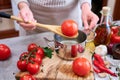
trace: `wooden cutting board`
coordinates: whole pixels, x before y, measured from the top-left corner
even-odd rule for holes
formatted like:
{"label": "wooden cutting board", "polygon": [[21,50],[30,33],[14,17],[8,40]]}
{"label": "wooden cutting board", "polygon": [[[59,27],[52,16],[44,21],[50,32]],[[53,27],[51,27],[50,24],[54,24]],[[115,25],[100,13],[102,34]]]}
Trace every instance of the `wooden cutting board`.
{"label": "wooden cutting board", "polygon": [[[88,73],[88,75],[84,77],[78,76],[72,71],[72,62],[74,61],[65,60],[61,58],[54,52],[53,51],[53,55],[51,59],[46,57],[46,58],[43,59],[43,62],[40,68],[40,70],[38,74],[34,75],[37,80],[94,80],[93,68],[91,68],[91,71],[89,75]],[[84,52],[80,54],[83,54],[79,56],[82,57],[84,57],[88,59],[91,63],[92,66],[92,58],[91,60],[92,55],[91,51],[95,50],[94,49],[94,46],[92,42],[88,42],[87,44],[86,42],[86,47]],[[25,74],[29,72],[20,72],[18,73],[17,73],[15,77],[17,78],[15,79],[18,79]]]}

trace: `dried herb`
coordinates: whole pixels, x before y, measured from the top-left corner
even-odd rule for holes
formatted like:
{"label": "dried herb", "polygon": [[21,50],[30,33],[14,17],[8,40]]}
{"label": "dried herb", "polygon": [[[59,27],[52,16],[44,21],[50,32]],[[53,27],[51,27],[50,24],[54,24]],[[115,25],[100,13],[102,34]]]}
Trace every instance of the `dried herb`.
{"label": "dried herb", "polygon": [[41,69],[41,72],[43,72],[43,69]]}

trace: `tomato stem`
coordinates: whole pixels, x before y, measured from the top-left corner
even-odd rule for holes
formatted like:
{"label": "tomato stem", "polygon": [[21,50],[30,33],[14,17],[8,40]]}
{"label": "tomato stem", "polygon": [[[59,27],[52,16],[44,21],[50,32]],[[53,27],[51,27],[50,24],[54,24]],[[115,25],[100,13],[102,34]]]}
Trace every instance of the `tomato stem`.
{"label": "tomato stem", "polygon": [[36,49],[33,49],[33,50],[29,52],[29,54],[27,58],[27,63],[28,63],[31,56],[32,56],[33,52],[36,52]]}

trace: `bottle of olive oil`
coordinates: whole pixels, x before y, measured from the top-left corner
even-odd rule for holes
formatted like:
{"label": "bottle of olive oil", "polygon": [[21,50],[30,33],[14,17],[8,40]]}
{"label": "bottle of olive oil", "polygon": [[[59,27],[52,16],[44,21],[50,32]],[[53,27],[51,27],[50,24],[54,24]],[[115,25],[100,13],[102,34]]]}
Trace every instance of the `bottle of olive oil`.
{"label": "bottle of olive oil", "polygon": [[100,25],[99,23],[95,30],[96,36],[94,40],[95,47],[96,46],[97,46],[101,44],[105,45],[109,44],[111,35],[111,28],[110,30],[111,20],[112,22],[110,15],[110,8],[106,6],[104,7],[103,7],[101,12],[102,16],[101,18]]}

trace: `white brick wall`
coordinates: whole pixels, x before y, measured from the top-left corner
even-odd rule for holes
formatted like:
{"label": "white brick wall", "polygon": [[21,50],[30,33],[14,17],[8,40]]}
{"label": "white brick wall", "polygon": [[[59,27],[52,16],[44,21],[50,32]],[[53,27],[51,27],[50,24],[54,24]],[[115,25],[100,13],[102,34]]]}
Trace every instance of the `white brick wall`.
{"label": "white brick wall", "polygon": [[107,6],[108,5],[111,9],[111,14],[113,15],[114,8],[116,0],[108,0]]}

